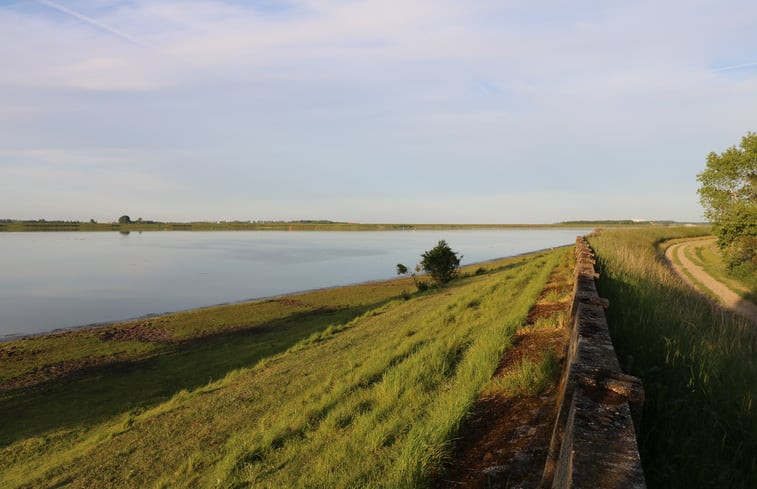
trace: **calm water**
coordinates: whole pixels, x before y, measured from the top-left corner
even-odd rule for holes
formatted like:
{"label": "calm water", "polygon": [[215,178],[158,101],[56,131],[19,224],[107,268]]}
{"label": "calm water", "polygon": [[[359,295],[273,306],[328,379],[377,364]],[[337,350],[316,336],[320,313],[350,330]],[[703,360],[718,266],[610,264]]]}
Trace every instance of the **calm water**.
{"label": "calm water", "polygon": [[397,262],[412,267],[419,261],[422,252],[431,248],[442,238],[456,251],[462,253],[466,264],[572,243],[576,236],[590,230],[571,230],[507,230],[359,232],[155,232],[122,234],[101,232],[53,233],[0,233],[0,339],[82,325],[128,319],[141,316],[319,288],[394,277]]}

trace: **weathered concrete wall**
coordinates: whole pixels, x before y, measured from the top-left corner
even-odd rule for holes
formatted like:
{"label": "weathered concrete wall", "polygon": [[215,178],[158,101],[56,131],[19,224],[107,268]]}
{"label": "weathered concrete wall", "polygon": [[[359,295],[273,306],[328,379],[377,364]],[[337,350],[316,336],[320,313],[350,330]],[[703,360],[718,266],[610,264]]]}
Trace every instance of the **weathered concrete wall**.
{"label": "weathered concrete wall", "polygon": [[577,259],[571,316],[571,339],[558,397],[558,412],[547,461],[540,488],[646,488],[637,445],[636,430],[640,422],[644,393],[640,380],[622,373],[610,338],[604,310],[609,304],[598,296],[594,280],[598,276],[594,269],[594,255],[584,237],[578,237],[575,251]]}

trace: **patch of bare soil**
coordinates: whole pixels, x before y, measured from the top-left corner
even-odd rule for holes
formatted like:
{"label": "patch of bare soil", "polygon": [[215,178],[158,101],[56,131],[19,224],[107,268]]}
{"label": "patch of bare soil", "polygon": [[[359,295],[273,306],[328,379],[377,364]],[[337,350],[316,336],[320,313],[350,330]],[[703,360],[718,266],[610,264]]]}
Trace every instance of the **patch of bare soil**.
{"label": "patch of bare soil", "polygon": [[296,307],[307,306],[309,305],[300,300],[287,297],[283,297],[279,298],[271,299],[267,302],[272,302],[279,303],[285,306],[290,307]]}
{"label": "patch of bare soil", "polygon": [[117,364],[124,361],[124,355],[112,355],[106,359],[102,358],[92,358],[77,360],[62,361],[45,365],[22,377],[6,381],[0,384],[0,391],[10,391],[21,388],[34,386],[49,381],[76,373],[79,373],[104,366]]}
{"label": "patch of bare soil", "polygon": [[[556,414],[557,384],[538,395],[532,396],[522,395],[511,397],[502,394],[484,395],[477,401],[473,414],[463,427],[448,471],[433,486],[447,489],[458,488],[474,489],[505,488],[536,488],[540,482],[547,456]],[[545,300],[551,290],[565,287],[565,283],[555,284],[561,280],[554,275],[535,306],[529,313],[529,324],[517,333],[511,346],[501,360],[494,377],[501,377],[517,367],[524,358],[535,361],[551,349],[563,360],[568,342],[566,325],[555,328],[533,326],[541,319],[555,318],[557,314],[567,315],[569,311],[569,301],[549,302]]]}
{"label": "patch of bare soil", "polygon": [[144,320],[126,325],[121,325],[117,327],[108,327],[99,332],[98,337],[104,341],[131,341],[154,342],[167,342],[171,341],[173,336],[171,331],[161,326],[161,321]]}
{"label": "patch of bare soil", "polygon": [[[111,326],[95,330],[95,334],[103,341],[139,341],[161,343],[169,349],[180,348],[187,348],[194,344],[200,344],[214,338],[226,336],[258,335],[269,332],[278,326],[273,324],[250,327],[244,326],[215,333],[186,339],[174,338],[171,331],[161,327],[160,323],[165,321],[161,318],[123,325]],[[21,377],[4,381],[0,385],[0,391],[9,391],[20,388],[28,387],[71,375],[103,367],[110,367],[120,364],[136,363],[170,350],[161,349],[133,357],[124,352],[111,354],[104,356],[62,361],[44,365]],[[15,346],[1,345],[0,350],[0,361],[23,361],[31,356],[37,355],[39,351],[18,351]],[[72,335],[91,334],[91,330],[75,330],[59,334]]]}
{"label": "patch of bare soil", "polygon": [[528,323],[532,325],[536,323],[540,319],[547,319],[552,317],[558,313],[564,313],[568,312],[568,305],[564,302],[556,302],[554,303],[539,303],[529,312],[528,319]]}

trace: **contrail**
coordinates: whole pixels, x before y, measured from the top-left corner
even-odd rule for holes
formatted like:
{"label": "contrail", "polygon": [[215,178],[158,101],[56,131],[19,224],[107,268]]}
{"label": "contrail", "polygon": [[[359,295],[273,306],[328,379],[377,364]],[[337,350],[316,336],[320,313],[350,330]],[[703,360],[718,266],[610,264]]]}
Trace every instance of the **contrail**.
{"label": "contrail", "polygon": [[109,33],[121,39],[130,43],[145,48],[149,47],[145,45],[145,44],[129,35],[119,31],[100,22],[95,19],[79,13],[49,0],[35,0],[36,2],[49,8],[53,9],[70,16]]}
{"label": "contrail", "polygon": [[717,68],[712,71],[716,72],[726,71],[743,68],[753,67],[757,66],[757,62],[749,62],[751,63],[747,63],[741,64],[728,66]]}

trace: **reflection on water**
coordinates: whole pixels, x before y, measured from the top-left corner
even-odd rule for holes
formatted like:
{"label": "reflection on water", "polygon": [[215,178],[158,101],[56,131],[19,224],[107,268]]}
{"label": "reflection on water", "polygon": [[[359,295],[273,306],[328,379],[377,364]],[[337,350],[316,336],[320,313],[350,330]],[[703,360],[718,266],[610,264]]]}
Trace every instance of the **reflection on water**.
{"label": "reflection on water", "polygon": [[262,232],[30,233],[0,233],[0,336],[37,333],[73,326],[126,319],[144,315],[257,298],[310,289],[394,277],[397,262],[412,266],[419,261],[421,253],[444,238],[453,249],[464,255],[464,263],[472,263],[570,243],[589,230],[466,230],[460,231],[324,232]]}

